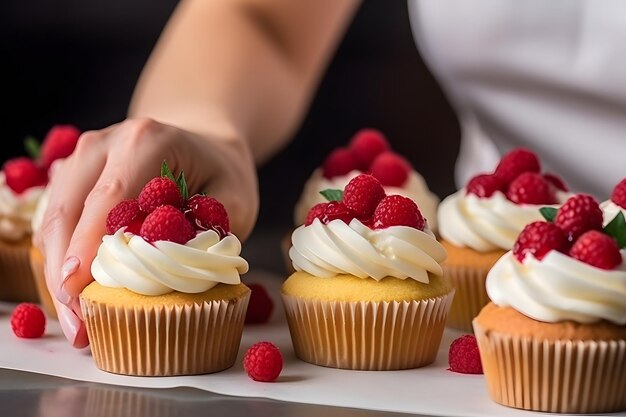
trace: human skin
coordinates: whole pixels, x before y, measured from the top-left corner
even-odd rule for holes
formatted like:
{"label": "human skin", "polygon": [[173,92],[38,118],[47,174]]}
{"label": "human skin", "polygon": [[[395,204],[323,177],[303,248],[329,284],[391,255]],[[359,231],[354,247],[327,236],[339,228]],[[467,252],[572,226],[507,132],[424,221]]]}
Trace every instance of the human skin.
{"label": "human skin", "polygon": [[62,162],[50,181],[51,195],[41,228],[35,237],[35,243],[44,254],[47,285],[53,295],[62,329],[72,345],[78,348],[86,347],[88,342],[80,311],[78,297],[83,288],[92,281],[90,266],[105,230],[107,212],[121,200],[135,197],[146,182],[157,174],[163,159],[176,172],[184,170],[191,192],[204,191],[221,201],[228,211],[233,233],[244,241],[250,234],[257,216],[259,202],[255,166],[265,161],[286,143],[299,124],[310,102],[321,75],[358,5],[358,0],[324,0],[308,1],[278,0],[185,0],[180,2],[164,30],[137,84],[126,120],[101,130],[87,132],[82,135],[73,154]]}

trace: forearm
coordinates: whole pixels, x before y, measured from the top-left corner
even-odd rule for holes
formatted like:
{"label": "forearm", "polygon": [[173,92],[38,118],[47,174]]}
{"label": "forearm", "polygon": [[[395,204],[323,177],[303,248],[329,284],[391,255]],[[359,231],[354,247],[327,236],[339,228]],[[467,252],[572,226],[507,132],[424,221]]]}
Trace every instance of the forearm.
{"label": "forearm", "polygon": [[290,136],[299,123],[322,73],[357,4],[355,0],[295,1],[291,0],[253,1],[187,0],[181,4],[165,30],[143,73],[132,100],[130,116],[145,116],[199,133],[207,132],[218,133],[225,138],[246,138],[256,161],[261,162],[275,152]]}

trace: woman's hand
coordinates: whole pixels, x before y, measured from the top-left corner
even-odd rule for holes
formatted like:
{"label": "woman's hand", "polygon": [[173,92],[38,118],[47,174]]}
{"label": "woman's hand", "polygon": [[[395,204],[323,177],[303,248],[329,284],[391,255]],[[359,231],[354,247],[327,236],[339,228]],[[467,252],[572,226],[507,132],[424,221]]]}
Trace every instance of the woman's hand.
{"label": "woman's hand", "polygon": [[81,137],[73,154],[59,163],[50,182],[50,197],[41,228],[35,236],[35,243],[45,256],[45,272],[48,288],[55,300],[60,323],[67,338],[77,348],[86,347],[88,343],[78,299],[80,292],[93,280],[90,268],[105,230],[105,221],[109,210],[122,200],[136,197],[145,183],[160,173],[161,164],[165,160],[174,174],[183,171],[191,194],[203,191],[221,201],[228,211],[232,232],[243,241],[252,230],[258,210],[258,193],[254,162],[246,142],[233,131],[227,130],[197,134],[148,119],[130,119],[102,130],[85,132]]}

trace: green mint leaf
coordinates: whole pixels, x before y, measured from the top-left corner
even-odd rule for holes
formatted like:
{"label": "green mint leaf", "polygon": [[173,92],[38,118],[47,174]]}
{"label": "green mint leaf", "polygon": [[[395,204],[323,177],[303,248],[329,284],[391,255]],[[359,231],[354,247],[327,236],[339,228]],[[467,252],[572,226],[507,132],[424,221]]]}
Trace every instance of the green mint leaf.
{"label": "green mint leaf", "polygon": [[603,229],[605,233],[613,237],[617,242],[620,248],[626,247],[626,221],[624,216],[621,210]]}
{"label": "green mint leaf", "polygon": [[175,181],[182,195],[183,199],[183,200],[187,200],[189,196],[188,195],[188,189],[184,175],[184,172],[181,170],[178,176]]}
{"label": "green mint leaf", "polygon": [[166,177],[170,179],[175,182],[177,182],[176,179],[171,171],[168,166],[166,161],[164,160],[163,160],[161,168],[161,175],[162,177]]}
{"label": "green mint leaf", "polygon": [[343,191],[338,189],[326,189],[319,192],[330,202],[333,201],[341,201],[343,197]]}
{"label": "green mint leaf", "polygon": [[39,157],[40,153],[40,149],[41,147],[39,141],[35,138],[31,136],[27,136],[24,140],[24,146],[27,153],[32,159],[37,160]]}
{"label": "green mint leaf", "polygon": [[546,220],[546,221],[551,223],[553,222],[555,218],[557,213],[557,209],[552,207],[543,207],[539,209],[539,210],[542,215]]}

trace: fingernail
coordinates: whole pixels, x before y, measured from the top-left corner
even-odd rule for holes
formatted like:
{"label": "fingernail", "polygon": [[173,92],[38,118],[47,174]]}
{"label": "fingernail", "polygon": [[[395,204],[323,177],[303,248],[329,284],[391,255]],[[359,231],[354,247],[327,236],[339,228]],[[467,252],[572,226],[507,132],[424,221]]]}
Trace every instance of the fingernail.
{"label": "fingernail", "polygon": [[80,328],[81,324],[80,320],[73,311],[66,307],[62,306],[58,309],[58,317],[60,325],[65,336],[72,345],[75,343],[76,337]]}
{"label": "fingernail", "polygon": [[77,271],[80,264],[80,260],[74,256],[70,256],[65,262],[62,267],[62,286],[69,277]]}
{"label": "fingernail", "polygon": [[57,290],[55,294],[56,297],[62,304],[67,305],[71,302],[71,298],[64,286],[69,277],[73,275],[77,271],[80,264],[80,260],[74,256],[72,256],[67,259],[63,265],[61,270],[62,274],[62,280],[61,284]]}

